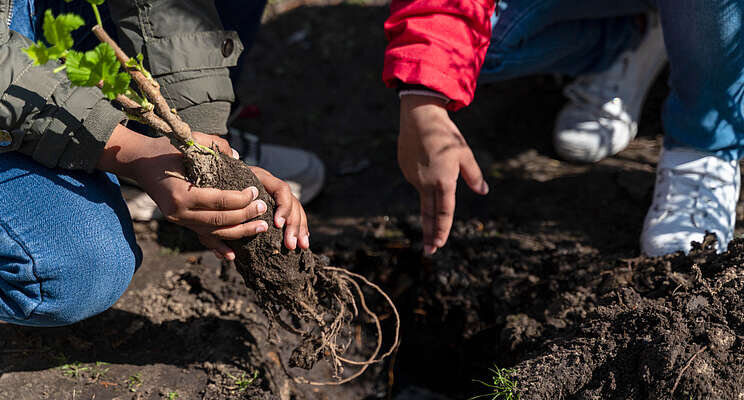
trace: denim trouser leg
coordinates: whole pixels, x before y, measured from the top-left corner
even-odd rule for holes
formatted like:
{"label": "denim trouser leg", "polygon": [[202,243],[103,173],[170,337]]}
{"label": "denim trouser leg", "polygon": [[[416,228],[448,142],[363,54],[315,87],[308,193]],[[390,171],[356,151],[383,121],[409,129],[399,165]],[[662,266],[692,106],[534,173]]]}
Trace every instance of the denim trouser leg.
{"label": "denim trouser leg", "polygon": [[117,180],[113,175],[97,172],[92,174],[76,171],[64,171],[43,167],[28,157],[17,153],[5,153],[0,158],[0,320],[24,325],[53,326],[69,324],[102,312],[114,304],[127,287],[135,270],[141,264],[142,252],[136,243],[129,214],[121,196]]}
{"label": "denim trouser leg", "polygon": [[[135,240],[130,217],[115,177],[101,172],[89,173],[45,168],[28,157],[17,153],[5,153],[0,158],[0,320],[23,325],[40,326],[55,326],[73,323],[101,312],[113,305],[127,287],[135,270],[141,264],[142,254]],[[33,40],[38,38],[41,31],[41,16],[47,8],[52,8],[55,14],[63,12],[76,12],[83,15],[89,21],[93,14],[86,2],[67,3],[61,0],[16,0],[11,28]],[[88,29],[80,29],[75,32],[78,49],[92,48],[98,42]]]}
{"label": "denim trouser leg", "polygon": [[682,145],[713,153],[727,160],[744,158],[744,120],[742,113],[744,90],[744,33],[741,28],[744,21],[744,0],[658,0],[666,44],[670,62],[671,75],[670,80],[671,92],[663,111],[663,121],[666,133],[665,143],[667,147]]}
{"label": "denim trouser leg", "polygon": [[492,38],[480,77],[481,82],[495,81],[537,73],[560,73],[575,75],[600,71],[608,67],[622,51],[634,45],[638,35],[630,16],[656,7],[660,13],[671,70],[670,91],[663,113],[666,147],[685,146],[712,153],[729,160],[744,158],[744,30],[744,0],[634,0],[622,1],[596,0],[507,0],[501,4],[499,16],[494,18]]}
{"label": "denim trouser leg", "polygon": [[498,16],[493,17],[491,41],[480,76],[480,82],[490,82],[539,73],[558,73],[574,75],[601,71],[609,67],[619,54],[638,43],[639,35],[637,26],[633,21],[633,16],[650,10],[652,6],[647,0],[505,0],[500,2]]}

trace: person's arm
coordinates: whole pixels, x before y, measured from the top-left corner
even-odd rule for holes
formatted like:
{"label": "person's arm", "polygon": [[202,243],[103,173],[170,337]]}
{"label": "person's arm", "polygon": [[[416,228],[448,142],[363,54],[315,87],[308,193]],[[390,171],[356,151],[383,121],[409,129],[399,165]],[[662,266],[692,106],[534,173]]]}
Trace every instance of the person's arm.
{"label": "person's arm", "polygon": [[71,86],[65,74],[56,74],[52,71],[60,64],[52,62],[40,67],[32,66],[32,60],[21,50],[32,44],[28,39],[0,24],[0,134],[4,138],[0,143],[0,152],[18,151],[30,156],[39,163],[47,167],[93,171],[99,157],[114,128],[126,118],[124,114],[111,105],[98,88]]}
{"label": "person's arm", "polygon": [[490,18],[495,8],[494,0],[393,0],[391,4],[391,13],[384,26],[385,32],[388,42],[384,57],[383,80],[388,87],[395,87],[402,83],[410,85],[420,85],[442,94],[451,100],[446,108],[455,111],[472,102],[478,76],[490,41],[491,31]]}
{"label": "person's arm", "polygon": [[[267,206],[262,200],[255,200],[259,193],[255,187],[239,191],[230,191],[195,187],[177,176],[183,176],[181,155],[165,137],[153,138],[141,135],[119,124],[114,130],[97,163],[98,169],[134,179],[151,196],[168,220],[186,227],[196,232],[203,244],[229,259],[234,259],[234,252],[222,242],[258,234],[267,230],[266,222],[254,218],[266,211]],[[253,168],[254,172],[277,204],[274,222],[277,227],[287,226],[285,233],[285,244],[289,249],[309,247],[307,219],[303,209],[298,200],[292,195],[288,185],[260,168]],[[195,141],[206,146],[217,145],[222,152],[231,154],[232,150],[227,142],[221,137],[194,132]]]}
{"label": "person's arm", "polygon": [[472,191],[484,195],[488,193],[488,187],[465,139],[446,111],[460,109],[472,101],[478,76],[490,38],[490,17],[494,9],[494,2],[487,0],[394,0],[391,6],[391,15],[385,23],[385,30],[389,43],[385,53],[383,80],[390,87],[402,87],[400,110],[400,131],[398,141],[398,161],[404,176],[419,191],[421,211],[424,250],[425,254],[432,254],[446,243],[453,220],[457,180],[460,173]]}

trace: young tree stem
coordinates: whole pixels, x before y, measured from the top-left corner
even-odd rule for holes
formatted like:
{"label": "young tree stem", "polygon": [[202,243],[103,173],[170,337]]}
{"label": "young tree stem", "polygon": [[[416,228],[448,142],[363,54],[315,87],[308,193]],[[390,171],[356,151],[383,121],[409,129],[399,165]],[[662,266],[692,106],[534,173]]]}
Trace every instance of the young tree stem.
{"label": "young tree stem", "polygon": [[[111,46],[118,60],[136,83],[142,92],[154,106],[154,113],[170,127],[170,132],[162,131],[165,135],[169,137],[176,147],[182,152],[193,144],[193,139],[190,127],[176,115],[172,111],[164,97],[162,95],[159,88],[139,70],[127,67],[127,64],[130,59],[114,40],[109,36],[102,26],[97,25],[92,28],[93,32],[100,41]],[[153,126],[153,128],[160,130],[159,126]],[[180,144],[176,146],[176,141]]]}

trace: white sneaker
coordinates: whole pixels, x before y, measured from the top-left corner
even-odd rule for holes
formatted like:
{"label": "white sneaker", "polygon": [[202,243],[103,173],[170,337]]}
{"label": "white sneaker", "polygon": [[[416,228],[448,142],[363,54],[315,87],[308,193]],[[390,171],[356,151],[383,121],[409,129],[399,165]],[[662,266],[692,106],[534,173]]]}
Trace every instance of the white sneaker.
{"label": "white sneaker", "polygon": [[563,90],[569,102],[557,116],[554,134],[554,145],[557,153],[565,159],[582,162],[595,162],[622,151],[636,135],[638,130],[638,122],[646,94],[665,64],[667,58],[660,24],[656,14],[649,14],[646,34],[637,48],[621,54],[609,69],[601,73],[579,77]]}
{"label": "white sneaker", "polygon": [[733,237],[736,218],[736,205],[739,198],[740,186],[740,170],[738,161],[726,161],[715,156],[688,148],[663,149],[657,169],[657,180],[652,204],[645,219],[641,240],[641,249],[647,256],[659,256],[680,251],[687,253],[691,250],[691,241],[702,242],[706,232],[714,233],[718,240],[718,252],[725,251]]}
{"label": "white sneaker", "polygon": [[137,186],[137,183],[129,179],[124,179],[120,177],[121,185],[121,192],[131,216],[132,220],[140,222],[144,222],[163,219],[163,215],[154,201],[149,195]]}

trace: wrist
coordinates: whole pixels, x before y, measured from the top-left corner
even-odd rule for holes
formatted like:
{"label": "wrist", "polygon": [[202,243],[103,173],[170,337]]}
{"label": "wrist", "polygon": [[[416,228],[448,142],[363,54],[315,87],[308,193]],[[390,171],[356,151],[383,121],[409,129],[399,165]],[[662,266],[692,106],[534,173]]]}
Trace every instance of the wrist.
{"label": "wrist", "polygon": [[153,138],[143,135],[131,130],[120,124],[114,130],[111,136],[105,146],[97,165],[97,169],[133,179],[137,180],[141,173],[146,160],[151,159],[158,155],[176,151],[165,137]]}
{"label": "wrist", "polygon": [[447,102],[438,97],[424,95],[410,94],[400,97],[401,111],[410,112],[418,108],[424,107],[427,108],[431,108],[440,112],[446,113],[446,108]]}

